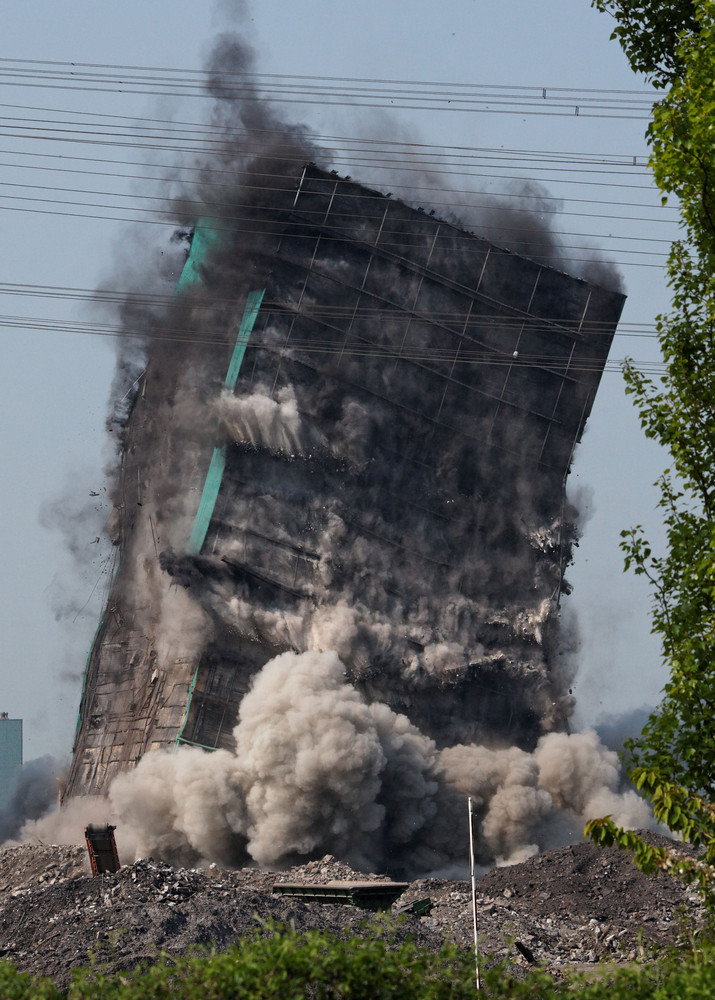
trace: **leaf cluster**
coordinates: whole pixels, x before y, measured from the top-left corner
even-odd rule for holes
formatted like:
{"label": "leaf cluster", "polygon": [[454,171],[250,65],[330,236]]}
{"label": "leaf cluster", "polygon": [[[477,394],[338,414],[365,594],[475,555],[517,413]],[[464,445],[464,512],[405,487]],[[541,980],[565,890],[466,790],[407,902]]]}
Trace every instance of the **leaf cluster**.
{"label": "leaf cluster", "polygon": [[601,11],[609,13],[616,19],[617,25],[610,37],[619,41],[634,71],[644,73],[656,87],[666,87],[681,75],[683,66],[679,50],[679,40],[686,35],[697,35],[700,26],[695,13],[697,4],[692,0],[662,3],[657,0],[592,0],[592,5]]}

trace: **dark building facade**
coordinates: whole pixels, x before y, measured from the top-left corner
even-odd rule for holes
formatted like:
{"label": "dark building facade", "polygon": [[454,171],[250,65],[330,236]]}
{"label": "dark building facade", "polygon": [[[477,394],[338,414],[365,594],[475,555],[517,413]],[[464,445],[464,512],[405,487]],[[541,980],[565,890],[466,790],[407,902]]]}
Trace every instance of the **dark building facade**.
{"label": "dark building facade", "polygon": [[491,244],[480,237],[310,164],[291,183],[240,208],[242,233],[230,233],[233,222],[200,224],[169,319],[175,338],[148,337],[144,372],[124,428],[116,500],[117,575],[87,666],[68,793],[98,792],[150,749],[184,744],[231,748],[238,704],[267,660],[287,649],[336,649],[354,686],[402,713],[437,742],[507,742],[529,749],[541,733],[566,726],[569,687],[556,658],[558,606],[575,526],[565,496],[565,479],[594,399],[624,297]]}

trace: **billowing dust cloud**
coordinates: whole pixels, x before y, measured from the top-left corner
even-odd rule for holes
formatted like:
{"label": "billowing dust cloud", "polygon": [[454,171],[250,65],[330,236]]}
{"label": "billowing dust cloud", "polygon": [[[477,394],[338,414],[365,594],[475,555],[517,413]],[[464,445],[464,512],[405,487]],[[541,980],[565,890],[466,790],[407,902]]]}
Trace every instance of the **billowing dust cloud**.
{"label": "billowing dust cloud", "polygon": [[531,754],[514,747],[495,749],[473,745],[457,745],[441,750],[404,717],[380,703],[368,704],[346,679],[346,669],[334,652],[287,653],[266,663],[242,702],[235,732],[235,752],[187,747],[147,754],[134,769],[115,778],[107,800],[85,796],[70,801],[64,809],[24,827],[25,838],[76,839],[76,829],[84,822],[110,819],[119,824],[123,860],[150,854],[188,865],[215,860],[230,866],[250,863],[280,867],[331,851],[361,870],[390,870],[403,874],[447,870],[465,859],[465,796],[473,796],[481,831],[477,845],[479,863],[509,863],[578,836],[587,817],[610,813],[619,824],[645,827],[649,821],[648,807],[632,790],[621,791],[618,756],[603,746],[594,732],[545,734]]}
{"label": "billowing dust cloud", "polygon": [[625,825],[647,825],[648,808],[633,792],[620,793],[618,755],[601,746],[595,733],[544,735],[532,755],[513,747],[499,750],[459,745],[441,750],[404,717],[380,703],[367,704],[345,678],[346,669],[335,653],[282,653],[263,668],[240,706],[235,753],[220,750],[211,755],[194,748],[146,755],[135,770],[115,779],[108,797],[115,813],[132,831],[139,855],[155,853],[191,860],[217,858],[227,863],[252,860],[264,866],[285,863],[331,851],[360,869],[383,870],[400,858],[409,858],[408,869],[414,871],[415,862],[429,870],[445,867],[464,854],[464,798],[473,796],[481,822],[480,861],[517,860],[557,840],[568,824],[575,833],[592,812],[604,808]]}
{"label": "billowing dust cloud", "polygon": [[[119,316],[124,328],[111,422],[120,452],[113,496],[119,569],[90,659],[66,807],[25,827],[25,836],[59,839],[85,819],[114,818],[124,861],[134,853],[188,863],[284,865],[330,852],[364,868],[404,874],[448,870],[463,860],[465,796],[478,804],[480,863],[507,862],[579,836],[585,818],[607,812],[626,825],[646,825],[647,809],[634,793],[622,790],[618,759],[591,733],[567,734],[574,665],[559,642],[559,606],[578,513],[566,502],[562,484],[597,385],[608,342],[596,337],[586,366],[561,380],[558,365],[529,363],[544,351],[572,351],[568,317],[617,316],[621,297],[540,266],[559,250],[547,224],[525,218],[514,245],[526,258],[479,242],[470,234],[328,172],[330,157],[302,127],[283,121],[255,89],[253,55],[241,39],[225,36],[217,44],[207,75],[219,152],[194,164],[194,183],[173,179],[165,200],[178,224],[193,234],[191,275],[160,304],[165,262],[127,297]],[[248,293],[267,290],[234,388],[223,382]],[[207,534],[191,544],[209,457],[223,478]],[[464,298],[479,276],[483,297]]]}

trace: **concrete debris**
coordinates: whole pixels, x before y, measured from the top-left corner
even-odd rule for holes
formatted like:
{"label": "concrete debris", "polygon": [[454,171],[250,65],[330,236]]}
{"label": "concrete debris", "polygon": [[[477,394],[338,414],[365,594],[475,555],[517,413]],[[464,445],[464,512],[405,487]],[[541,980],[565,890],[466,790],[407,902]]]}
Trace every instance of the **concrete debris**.
{"label": "concrete debris", "polygon": [[[656,949],[675,942],[689,919],[696,926],[703,916],[697,896],[670,876],[645,877],[618,848],[598,849],[590,844],[579,844],[537,855],[519,864],[493,869],[478,881],[480,950],[527,966],[526,951],[537,965],[548,967],[577,966],[608,960],[633,960],[652,947]],[[471,901],[469,883],[426,879],[416,881],[400,901],[430,895],[434,909],[425,922],[430,928],[468,948],[472,946]],[[664,837],[651,833],[643,834],[650,842],[675,846]]]}
{"label": "concrete debris", "polygon": [[[130,968],[141,962],[151,962],[159,951],[182,955],[193,945],[214,942],[219,949],[259,928],[264,920],[292,921],[297,929],[325,928],[343,936],[363,933],[365,913],[353,907],[320,905],[272,895],[272,885],[282,882],[328,883],[337,880],[383,881],[386,875],[355,872],[331,856],[280,872],[249,868],[231,871],[212,864],[203,870],[177,868],[149,857],[93,879],[82,847],[24,846],[0,850],[0,958],[9,959],[23,971],[50,976],[61,989],[69,985],[72,968],[88,963],[90,954],[110,971]],[[681,912],[697,922],[702,915],[696,897],[672,878],[643,876],[618,849],[600,850],[587,843],[541,854],[517,865],[491,870],[478,883],[479,922],[482,954],[493,953],[524,969],[533,964],[556,970],[606,960],[629,960],[643,954],[643,949],[673,943],[682,929]],[[447,939],[471,949],[472,920],[469,882],[424,877],[413,882],[394,906],[395,911],[418,899],[431,898],[431,914],[420,918],[410,914],[394,916],[398,939],[415,936],[419,944],[435,950]]]}

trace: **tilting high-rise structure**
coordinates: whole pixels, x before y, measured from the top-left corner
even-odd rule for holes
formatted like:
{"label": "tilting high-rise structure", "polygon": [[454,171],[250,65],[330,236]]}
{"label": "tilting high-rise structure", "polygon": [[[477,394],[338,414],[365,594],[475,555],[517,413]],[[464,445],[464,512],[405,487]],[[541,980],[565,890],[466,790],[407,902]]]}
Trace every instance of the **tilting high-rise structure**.
{"label": "tilting high-rise structure", "polygon": [[555,621],[573,534],[573,514],[565,500],[565,479],[596,392],[624,296],[572,277],[310,164],[297,176],[237,203],[230,214],[198,225],[174,305],[148,336],[144,371],[122,433],[121,470],[116,491],[118,571],[87,665],[69,793],[98,792],[151,749],[187,743],[211,749],[231,746],[238,705],[262,665],[283,650],[335,649],[355,687],[405,715],[438,743],[501,740],[530,748],[542,732],[566,726],[569,687],[555,664]]}

